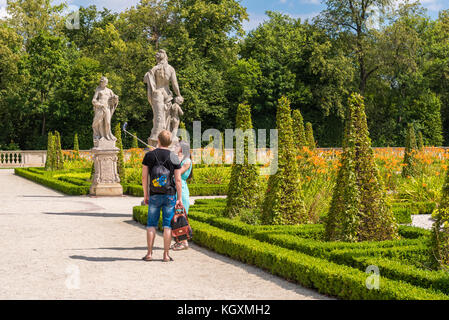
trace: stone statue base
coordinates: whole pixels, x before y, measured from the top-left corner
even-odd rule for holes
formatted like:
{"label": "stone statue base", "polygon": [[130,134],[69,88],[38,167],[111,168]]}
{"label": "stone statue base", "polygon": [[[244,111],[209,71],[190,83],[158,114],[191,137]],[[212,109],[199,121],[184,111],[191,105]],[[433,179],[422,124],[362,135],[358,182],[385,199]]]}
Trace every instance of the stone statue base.
{"label": "stone statue base", "polygon": [[96,196],[123,196],[123,189],[120,183],[120,179],[118,175],[117,168],[118,155],[119,149],[115,147],[115,141],[109,140],[99,140],[94,142],[94,147],[91,151],[93,155],[95,172],[90,190],[90,194]]}

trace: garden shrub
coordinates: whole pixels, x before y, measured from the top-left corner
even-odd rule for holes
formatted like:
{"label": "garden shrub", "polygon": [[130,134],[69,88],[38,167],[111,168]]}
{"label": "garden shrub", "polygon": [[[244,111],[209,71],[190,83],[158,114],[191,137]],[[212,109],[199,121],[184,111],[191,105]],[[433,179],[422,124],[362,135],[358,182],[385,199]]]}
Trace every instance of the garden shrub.
{"label": "garden shrub", "polygon": [[409,123],[407,128],[407,132],[405,146],[403,162],[402,176],[405,178],[414,176],[418,174],[416,154],[418,150],[416,140],[415,131],[413,125]]}
{"label": "garden shrub", "polygon": [[47,150],[47,154],[45,166],[45,169],[51,171],[56,169],[55,147],[55,139],[52,133],[48,132]]}
{"label": "garden shrub", "polygon": [[383,189],[378,171],[375,162],[368,130],[363,99],[359,94],[353,93],[349,99],[343,144],[343,151],[341,159],[341,165],[339,169],[330,208],[326,220],[326,240],[352,241],[385,240],[397,238],[397,225],[392,212],[386,200],[386,195]]}
{"label": "garden shrub", "polygon": [[447,171],[444,186],[443,184],[441,199],[438,207],[433,215],[435,220],[432,227],[432,234],[430,240],[431,247],[430,250],[430,258],[434,266],[446,269],[449,269],[449,171]]}
{"label": "garden shrub", "polygon": [[307,146],[312,150],[316,148],[316,143],[314,137],[313,128],[311,123],[309,122],[307,122],[305,128],[305,132],[306,136]]}
{"label": "garden shrub", "polygon": [[308,145],[306,138],[304,124],[302,115],[299,109],[294,109],[292,115],[293,125],[294,139],[295,145],[298,150],[299,150],[303,147]]}
{"label": "garden shrub", "polygon": [[237,135],[237,140],[243,140],[243,163],[237,163],[237,154],[242,146],[236,145],[234,149],[234,159],[231,171],[231,176],[227,192],[227,199],[226,214],[229,218],[239,216],[244,210],[246,214],[253,211],[247,209],[253,209],[260,205],[260,201],[262,191],[260,181],[259,168],[255,163],[255,138],[253,135],[253,128],[251,118],[250,106],[245,104],[240,104],[237,109],[236,122],[236,128],[244,132],[248,130],[252,133],[249,137]]}
{"label": "garden shrub", "polygon": [[76,132],[74,136],[73,150],[78,153],[79,153],[79,142],[78,135]]}
{"label": "garden shrub", "polygon": [[421,151],[424,149],[424,145],[423,136],[421,131],[418,132],[417,145],[417,149]]}
{"label": "garden shrub", "polygon": [[301,187],[298,165],[296,159],[296,151],[294,147],[292,123],[290,107],[290,102],[286,97],[282,97],[278,102],[277,116],[276,118],[278,133],[278,143],[277,147],[278,159],[278,168],[277,172],[269,176],[268,184],[262,210],[262,222],[265,224],[297,224],[307,222],[306,212]]}
{"label": "garden shrub", "polygon": [[115,128],[115,130],[114,134],[117,140],[116,141],[116,147],[119,148],[118,158],[117,163],[117,170],[119,175],[120,181],[125,181],[126,177],[125,167],[124,158],[123,148],[121,132],[121,127],[120,123],[118,123]]}
{"label": "garden shrub", "polygon": [[62,152],[61,141],[61,137],[59,132],[57,131],[55,131],[54,140],[55,138],[55,150],[54,148],[55,156],[55,169],[58,170],[62,170],[64,167],[64,157]]}

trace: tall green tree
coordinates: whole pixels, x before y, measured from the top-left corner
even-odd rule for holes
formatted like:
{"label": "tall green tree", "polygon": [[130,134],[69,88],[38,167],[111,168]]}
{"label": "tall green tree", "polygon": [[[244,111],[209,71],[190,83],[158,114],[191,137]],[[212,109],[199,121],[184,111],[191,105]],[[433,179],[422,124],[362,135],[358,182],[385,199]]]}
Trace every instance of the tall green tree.
{"label": "tall green tree", "polygon": [[386,197],[374,158],[374,154],[371,145],[362,95],[353,94],[348,101],[349,105],[347,114],[340,169],[339,169],[330,207],[325,225],[325,235],[327,240],[338,241],[350,241],[385,240],[397,238],[397,226],[392,212],[387,202]]}
{"label": "tall green tree", "polygon": [[22,37],[27,41],[37,36],[43,32],[53,30],[57,31],[63,29],[63,17],[61,14],[66,5],[65,3],[55,4],[50,0],[7,0],[7,11],[11,16],[8,21]]}
{"label": "tall green tree", "polygon": [[326,0],[324,2],[326,9],[321,12],[319,20],[323,26],[333,34],[341,38],[345,43],[349,54],[354,55],[358,70],[358,87],[361,93],[364,93],[369,79],[380,68],[376,61],[376,51],[372,49],[375,45],[375,31],[372,24],[377,22],[372,20],[377,15],[382,15],[391,6],[392,0]]}
{"label": "tall green tree", "polygon": [[41,116],[41,135],[44,135],[48,119],[49,108],[52,97],[55,91],[60,85],[66,76],[69,64],[69,57],[66,48],[65,40],[63,37],[52,35],[44,31],[28,41],[27,48],[28,55],[26,59],[27,69],[29,72],[29,81],[27,90],[28,105],[31,113]]}
{"label": "tall green tree", "polygon": [[329,37],[322,28],[276,12],[267,12],[269,19],[254,30],[250,32],[241,44],[241,56],[245,59],[257,62],[261,75],[256,93],[247,98],[250,105],[254,106],[253,117],[255,128],[273,128],[275,124],[274,117],[277,101],[282,95],[286,95],[292,102],[292,106],[301,108],[302,115],[315,123],[320,123],[326,130],[319,131],[319,140],[328,145],[335,145],[340,142],[339,133],[342,126],[343,110],[343,101],[349,93],[348,83],[352,82],[354,72],[350,58],[344,55],[344,51],[339,46],[334,46]]}

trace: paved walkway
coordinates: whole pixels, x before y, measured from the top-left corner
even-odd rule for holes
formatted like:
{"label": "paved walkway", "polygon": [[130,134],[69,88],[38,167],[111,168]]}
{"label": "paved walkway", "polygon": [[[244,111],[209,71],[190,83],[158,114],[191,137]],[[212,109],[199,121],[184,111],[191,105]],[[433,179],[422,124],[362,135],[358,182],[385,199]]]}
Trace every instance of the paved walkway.
{"label": "paved walkway", "polygon": [[[85,196],[66,196],[13,174],[13,170],[0,170],[0,299],[327,299],[316,292],[286,281],[256,268],[235,261],[194,245],[190,250],[172,253],[175,262],[165,263],[161,261],[144,262],[140,259],[146,253],[144,228],[131,220],[132,206],[139,204],[141,199],[133,197],[109,198],[93,198]],[[158,234],[154,255],[155,259],[162,259],[162,238]]]}

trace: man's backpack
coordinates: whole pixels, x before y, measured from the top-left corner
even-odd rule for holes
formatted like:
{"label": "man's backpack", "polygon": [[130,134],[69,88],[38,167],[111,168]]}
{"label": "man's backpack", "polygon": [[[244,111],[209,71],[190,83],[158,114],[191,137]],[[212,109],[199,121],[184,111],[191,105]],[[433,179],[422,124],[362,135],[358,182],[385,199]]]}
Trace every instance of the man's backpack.
{"label": "man's backpack", "polygon": [[161,163],[157,157],[156,152],[153,152],[156,160],[156,164],[151,168],[149,183],[150,187],[150,192],[159,193],[167,193],[168,190],[175,185],[173,181],[174,178],[171,170],[167,169],[164,165],[169,159],[162,163]]}
{"label": "man's backpack", "polygon": [[174,216],[171,221],[172,235],[175,239],[176,243],[177,242],[184,240],[191,240],[193,235],[192,230],[189,223],[185,208],[181,208],[183,209],[176,209],[175,212]]}

